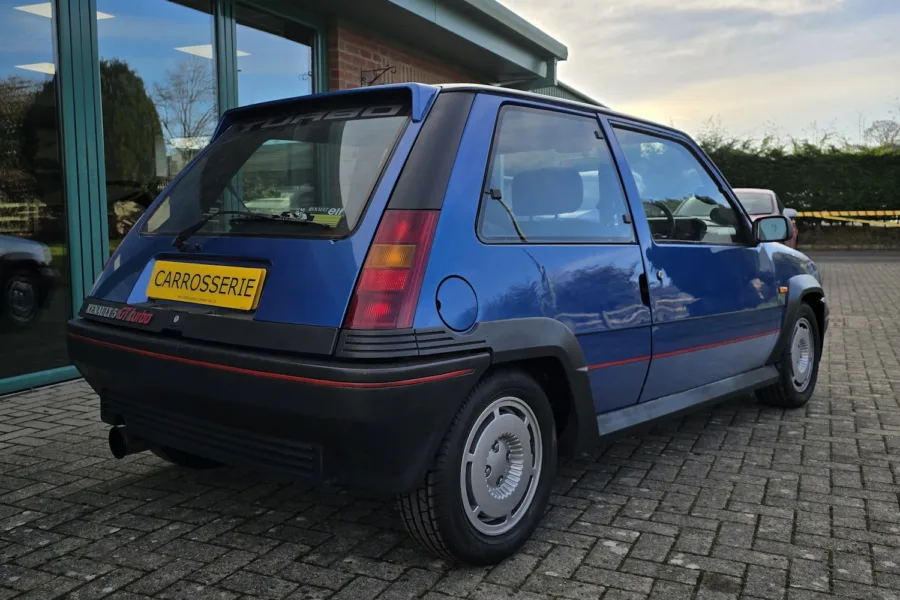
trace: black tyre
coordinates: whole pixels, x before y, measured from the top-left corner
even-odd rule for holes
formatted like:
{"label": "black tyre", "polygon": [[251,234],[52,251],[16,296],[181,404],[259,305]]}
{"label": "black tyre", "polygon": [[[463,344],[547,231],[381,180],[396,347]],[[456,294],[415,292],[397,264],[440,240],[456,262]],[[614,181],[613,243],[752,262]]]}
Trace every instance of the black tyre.
{"label": "black tyre", "polygon": [[474,388],[454,419],[440,448],[424,485],[416,491],[398,496],[398,504],[402,518],[411,536],[432,553],[453,560],[474,565],[496,564],[517,552],[536,529],[546,509],[557,467],[557,437],[552,409],[544,391],[536,381],[520,370],[503,370],[489,375]]}
{"label": "black tyre", "polygon": [[798,408],[804,406],[812,396],[817,380],[821,350],[821,346],[818,325],[814,311],[808,304],[802,304],[793,325],[789,343],[776,364],[780,376],[778,382],[756,392],[760,402],[769,406],[784,408]]}
{"label": "black tyre", "polygon": [[221,464],[212,460],[169,447],[153,447],[150,451],[158,457],[170,463],[183,467],[196,470],[201,470],[217,468],[221,466]]}
{"label": "black tyre", "polygon": [[19,269],[11,273],[0,285],[0,327],[9,330],[28,328],[36,322],[41,312],[41,292],[39,280],[33,272],[27,269]]}

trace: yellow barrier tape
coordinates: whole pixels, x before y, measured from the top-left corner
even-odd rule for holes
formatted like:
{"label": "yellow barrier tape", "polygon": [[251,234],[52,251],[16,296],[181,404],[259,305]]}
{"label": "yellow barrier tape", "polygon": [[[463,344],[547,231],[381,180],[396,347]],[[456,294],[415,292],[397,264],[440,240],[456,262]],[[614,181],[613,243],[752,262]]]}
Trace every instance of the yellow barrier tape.
{"label": "yellow barrier tape", "polygon": [[877,221],[858,219],[836,216],[828,216],[826,217],[821,217],[830,220],[867,224],[877,227],[900,227],[900,223],[887,221]]}
{"label": "yellow barrier tape", "polygon": [[841,217],[858,217],[863,216],[867,217],[878,216],[900,216],[900,210],[862,210],[858,211],[850,210],[845,210],[841,211],[806,211],[798,212],[798,217],[816,217],[820,218]]}

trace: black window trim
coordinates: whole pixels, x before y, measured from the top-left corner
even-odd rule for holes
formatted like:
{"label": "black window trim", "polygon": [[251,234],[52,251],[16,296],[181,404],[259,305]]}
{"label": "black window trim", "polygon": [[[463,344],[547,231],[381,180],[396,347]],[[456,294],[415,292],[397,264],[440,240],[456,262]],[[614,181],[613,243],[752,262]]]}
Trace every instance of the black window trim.
{"label": "black window trim", "polygon": [[[728,247],[755,247],[752,234],[752,225],[743,207],[734,194],[730,185],[711,160],[693,140],[686,135],[679,133],[613,117],[608,117],[609,128],[614,136],[616,129],[622,129],[667,140],[682,145],[697,160],[717,186],[721,193],[740,217],[741,228],[744,240],[740,242],[729,243],[687,240],[657,240],[651,236],[651,244],[668,247],[674,245]],[[649,220],[643,208],[643,201],[639,196],[636,201],[641,205],[644,221]],[[628,161],[623,153],[623,160]]]}
{"label": "black window trim", "polygon": [[[501,101],[496,110],[496,116],[492,133],[487,162],[479,191],[479,202],[474,226],[476,236],[481,244],[495,246],[616,246],[639,245],[639,241],[632,212],[623,180],[614,156],[613,150],[607,137],[598,113],[578,110],[574,108],[561,106],[550,106],[513,99]],[[564,241],[552,241],[542,240],[534,242],[515,239],[504,240],[486,239],[481,234],[487,186],[493,167],[496,156],[495,149],[497,144],[504,111],[510,108],[521,108],[593,120],[602,136],[601,141],[606,144],[612,166],[617,172],[619,185],[630,222],[632,235],[630,241],[613,241],[569,239]]]}

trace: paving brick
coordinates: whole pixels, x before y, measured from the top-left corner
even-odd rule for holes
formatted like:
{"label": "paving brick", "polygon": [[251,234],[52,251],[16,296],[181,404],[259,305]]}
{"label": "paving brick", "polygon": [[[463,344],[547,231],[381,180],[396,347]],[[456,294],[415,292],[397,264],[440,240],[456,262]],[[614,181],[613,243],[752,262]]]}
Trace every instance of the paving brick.
{"label": "paving brick", "polygon": [[789,581],[791,588],[802,588],[825,592],[830,591],[830,576],[827,564],[820,562],[801,559],[793,559],[791,562],[790,577]]}
{"label": "paving brick", "polygon": [[159,594],[158,597],[164,600],[234,600],[240,595],[237,593],[211,586],[207,586],[187,581],[179,581],[174,584]]}
{"label": "paving brick", "polygon": [[679,552],[683,552],[700,555],[705,555],[709,553],[712,547],[716,536],[714,532],[685,528],[680,532],[675,545],[675,550]]}
{"label": "paving brick", "polygon": [[286,596],[297,587],[296,583],[273,577],[242,571],[233,574],[222,581],[218,586],[226,589],[262,598],[277,600]]}
{"label": "paving brick", "polygon": [[407,600],[421,597],[427,590],[431,589],[440,577],[439,573],[421,569],[414,568],[408,570],[398,579],[392,583],[378,596],[379,600]]}
{"label": "paving brick", "polygon": [[53,575],[36,570],[14,565],[0,565],[0,585],[19,591],[25,591],[33,589],[53,579]]}
{"label": "paving brick", "polygon": [[535,571],[551,577],[570,577],[581,564],[588,552],[584,550],[563,546],[554,546],[535,569]]}
{"label": "paving brick", "polygon": [[653,580],[648,577],[638,576],[620,572],[596,568],[589,566],[582,566],[576,572],[574,577],[578,580],[620,589],[628,591],[643,592],[649,592],[653,584]]}
{"label": "paving brick", "polygon": [[367,577],[358,577],[332,597],[333,600],[368,600],[377,597],[389,584],[384,581]]}
{"label": "paving brick", "polygon": [[122,568],[117,569],[92,581],[86,585],[73,590],[68,597],[71,600],[93,600],[102,598],[123,587],[141,576],[141,572],[132,569]]}
{"label": "paving brick", "polygon": [[690,569],[680,566],[668,564],[661,564],[629,558],[623,564],[621,568],[623,572],[650,578],[654,580],[661,579],[692,585],[696,583],[699,578],[700,571],[695,569]]}
{"label": "paving brick", "polygon": [[694,590],[693,586],[661,580],[658,580],[654,583],[652,591],[649,597],[652,600],[691,600],[694,596]]}
{"label": "paving brick", "polygon": [[50,581],[45,583],[40,586],[29,591],[16,596],[17,600],[51,600],[61,597],[84,583],[80,580],[61,576],[55,578]]}
{"label": "paving brick", "polygon": [[705,572],[702,577],[698,591],[696,596],[697,600],[737,600],[742,590],[742,580],[738,577],[733,577],[717,573]]}
{"label": "paving brick", "polygon": [[526,591],[547,596],[559,597],[580,600],[586,598],[600,598],[606,589],[601,586],[565,578],[549,576],[538,573],[531,576],[526,582],[522,589]]}
{"label": "paving brick", "polygon": [[674,538],[656,535],[651,533],[643,533],[632,550],[631,557],[638,559],[659,562],[664,561],[674,543]]}
{"label": "paving brick", "polygon": [[318,587],[331,589],[335,590],[339,589],[354,578],[351,574],[324,568],[299,562],[286,567],[281,573],[281,576],[289,580],[299,583],[312,585]]}
{"label": "paving brick", "polygon": [[592,566],[616,569],[624,560],[626,555],[630,552],[631,546],[622,542],[615,540],[606,540],[600,539],[585,559],[585,563]]}
{"label": "paving brick", "polygon": [[762,599],[771,600],[781,600],[784,596],[787,585],[787,572],[782,570],[762,567],[755,565],[749,565],[746,576],[744,589],[745,593]]}

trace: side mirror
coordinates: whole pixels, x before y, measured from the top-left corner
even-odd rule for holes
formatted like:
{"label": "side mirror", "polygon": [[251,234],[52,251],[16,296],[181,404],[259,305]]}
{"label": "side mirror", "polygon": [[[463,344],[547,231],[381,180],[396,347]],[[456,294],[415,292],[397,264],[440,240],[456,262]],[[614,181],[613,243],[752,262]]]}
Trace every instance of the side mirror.
{"label": "side mirror", "polygon": [[784,216],[789,219],[796,219],[798,214],[798,211],[794,209],[790,208],[785,208],[783,211],[783,216]]}
{"label": "side mirror", "polygon": [[792,237],[792,224],[789,218],[785,216],[766,216],[758,219],[753,223],[753,231],[754,239],[758,242],[782,242]]}

